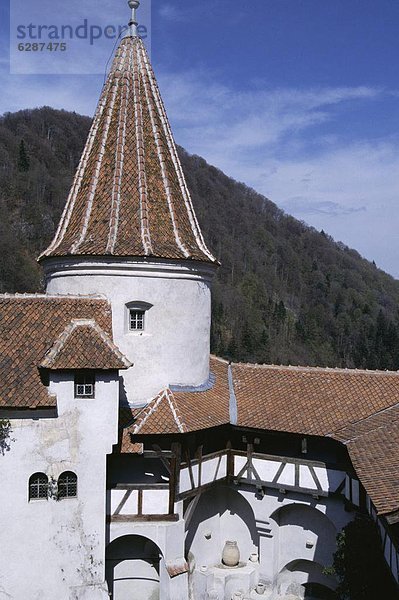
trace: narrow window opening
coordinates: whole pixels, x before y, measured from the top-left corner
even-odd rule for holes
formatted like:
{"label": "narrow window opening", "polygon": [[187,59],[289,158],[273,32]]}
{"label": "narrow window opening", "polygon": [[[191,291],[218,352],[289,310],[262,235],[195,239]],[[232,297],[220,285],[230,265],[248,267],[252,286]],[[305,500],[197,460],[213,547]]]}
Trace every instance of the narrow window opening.
{"label": "narrow window opening", "polygon": [[35,473],[30,477],[29,482],[29,500],[47,499],[48,495],[48,478],[46,474],[42,473]]}
{"label": "narrow window opening", "polygon": [[94,373],[90,372],[79,372],[75,374],[75,398],[94,398],[95,390],[95,377]]}
{"label": "narrow window opening", "polygon": [[145,310],[133,309],[129,309],[129,329],[132,331],[144,331],[145,314]]}
{"label": "narrow window opening", "polygon": [[74,472],[66,471],[59,476],[58,481],[58,497],[59,499],[75,497],[77,496],[77,476]]}

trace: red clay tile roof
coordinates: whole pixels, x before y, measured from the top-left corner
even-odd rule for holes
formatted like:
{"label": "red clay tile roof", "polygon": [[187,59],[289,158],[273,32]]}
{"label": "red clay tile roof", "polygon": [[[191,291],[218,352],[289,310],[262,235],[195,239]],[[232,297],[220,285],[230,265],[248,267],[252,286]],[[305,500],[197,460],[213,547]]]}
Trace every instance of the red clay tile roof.
{"label": "red clay tile roof", "polygon": [[386,514],[399,510],[399,406],[396,405],[349,426],[335,433],[333,437],[347,445],[351,460],[357,474],[368,494],[376,507],[379,514]]}
{"label": "red clay tile roof", "polygon": [[198,224],[161,97],[143,42],[138,38],[126,37],[121,42],[102,93],[88,138],[62,218],[53,242],[41,257],[73,255],[100,255],[154,257],[173,259],[191,259],[213,263],[217,262],[207,248]]}
{"label": "red clay tile roof", "polygon": [[0,408],[28,408],[32,409],[53,407],[57,404],[55,398],[48,395],[48,389],[41,381],[38,368],[48,350],[53,347],[55,339],[60,336],[72,319],[94,319],[100,328],[112,336],[112,325],[110,304],[105,300],[97,298],[59,297],[38,295],[14,296],[0,296]]}
{"label": "red clay tile roof", "polygon": [[54,370],[77,369],[116,370],[129,368],[132,364],[119,350],[110,338],[97,324],[94,320],[82,319],[73,319],[59,336],[52,347],[46,354],[41,363],[40,367]]}
{"label": "red clay tile roof", "polygon": [[323,436],[330,435],[351,423],[356,422],[386,408],[399,403],[399,373],[387,372],[295,367],[284,367],[235,364],[233,368],[233,379],[238,408],[238,424],[243,426]]}
{"label": "red clay tile roof", "polygon": [[229,368],[227,362],[211,357],[211,370],[216,376],[215,385],[208,390],[200,392],[173,392],[165,390],[137,415],[135,422],[124,430],[122,451],[126,452],[135,440],[134,435],[189,432],[230,423],[244,427],[300,434],[330,437],[346,445],[354,467],[366,490],[380,514],[386,514],[399,509],[399,396],[399,372],[388,372],[235,364]]}
{"label": "red clay tile roof", "polygon": [[[123,429],[122,452],[131,452],[131,435],[171,434],[184,433],[213,427],[229,423],[229,389],[227,373],[228,365],[226,361],[212,357],[210,363],[210,367],[215,380],[212,387],[204,391],[193,392],[164,390],[143,409],[132,414],[133,423],[128,426],[120,424]],[[123,418],[124,423],[128,422],[124,413]]]}

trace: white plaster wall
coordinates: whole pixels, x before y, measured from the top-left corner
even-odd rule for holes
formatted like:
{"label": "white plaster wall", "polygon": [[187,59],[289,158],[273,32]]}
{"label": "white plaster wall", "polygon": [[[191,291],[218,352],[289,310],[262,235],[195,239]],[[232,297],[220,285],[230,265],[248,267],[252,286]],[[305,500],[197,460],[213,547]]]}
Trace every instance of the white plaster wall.
{"label": "white plaster wall", "polygon": [[[12,418],[12,438],[10,451],[0,456],[1,485],[0,490],[0,521],[1,541],[0,564],[0,592],[10,600],[44,600],[50,598],[61,600],[98,600],[108,598],[104,578],[106,457],[117,440],[118,383],[116,374],[97,375],[95,399],[74,399],[72,375],[55,374],[50,384],[51,390],[58,397],[58,418]],[[43,472],[56,478],[65,470],[71,470],[78,475],[78,497],[56,501],[51,499],[28,501],[28,479],[34,472]]]}
{"label": "white plaster wall", "polygon": [[[221,485],[203,494],[192,515],[186,533],[186,553],[191,552],[196,568],[218,564],[221,558],[221,552],[226,539],[236,540],[240,549],[242,561],[247,561],[251,552],[259,551],[260,577],[274,587],[276,595],[281,581],[280,573],[284,573],[284,582],[288,587],[291,579],[294,584],[300,576],[284,570],[288,563],[301,560],[324,566],[330,565],[335,547],[336,534],[352,519],[353,515],[345,510],[343,499],[335,497],[329,497],[316,499],[304,494],[290,493],[283,495],[273,490],[267,490],[264,497],[255,493],[254,488],[233,487],[234,493],[226,492],[226,486]],[[330,489],[335,489],[336,480],[342,480],[346,474],[336,471],[327,471],[327,477],[330,482]]]}
{"label": "white plaster wall", "polygon": [[[159,549],[162,556],[160,567],[160,585],[159,596],[160,600],[188,600],[188,577],[186,572],[171,578],[165,569],[167,565],[184,564],[184,522],[181,518],[178,522],[111,522],[109,529],[109,543],[122,537],[131,535],[140,536],[152,541]],[[146,597],[142,595],[139,600],[153,600],[152,596]]]}
{"label": "white plaster wall", "polygon": [[[163,388],[169,385],[199,385],[207,381],[209,373],[210,330],[211,308],[211,281],[215,270],[214,266],[186,261],[170,263],[164,261],[154,262],[134,260],[120,262],[61,260],[50,259],[43,262],[48,294],[102,294],[110,300],[112,305],[114,341],[120,349],[135,365],[123,373],[123,380],[128,399],[131,404],[140,404],[152,398]],[[149,303],[153,306],[146,312],[144,333],[128,332],[125,305],[134,301]]]}

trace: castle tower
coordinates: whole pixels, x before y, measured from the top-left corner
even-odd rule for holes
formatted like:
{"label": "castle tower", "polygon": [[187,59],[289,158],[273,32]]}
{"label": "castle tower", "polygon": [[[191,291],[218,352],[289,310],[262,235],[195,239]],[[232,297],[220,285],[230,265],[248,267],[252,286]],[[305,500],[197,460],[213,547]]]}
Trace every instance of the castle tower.
{"label": "castle tower", "polygon": [[193,207],[157,83],[143,42],[136,34],[136,22],[132,19],[129,35],[121,41],[102,92],[92,125],[63,214],[53,241],[39,259],[45,272],[47,292],[53,294],[104,294],[112,303],[114,341],[134,365],[124,373],[122,390],[130,404],[142,404],[168,385],[197,386],[207,381],[209,374],[210,315],[211,309],[210,288],[217,262],[206,247]]}

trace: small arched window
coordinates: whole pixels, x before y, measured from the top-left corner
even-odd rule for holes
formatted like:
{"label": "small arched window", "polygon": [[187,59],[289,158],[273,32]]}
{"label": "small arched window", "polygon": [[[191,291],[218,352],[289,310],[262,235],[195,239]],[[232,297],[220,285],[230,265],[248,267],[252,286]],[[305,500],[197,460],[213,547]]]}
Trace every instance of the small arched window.
{"label": "small arched window", "polygon": [[59,499],[75,497],[77,496],[77,476],[74,472],[66,471],[59,476],[58,481],[58,497]]}
{"label": "small arched window", "polygon": [[47,499],[48,495],[48,478],[46,474],[38,472],[40,473],[34,473],[29,479],[29,500]]}

